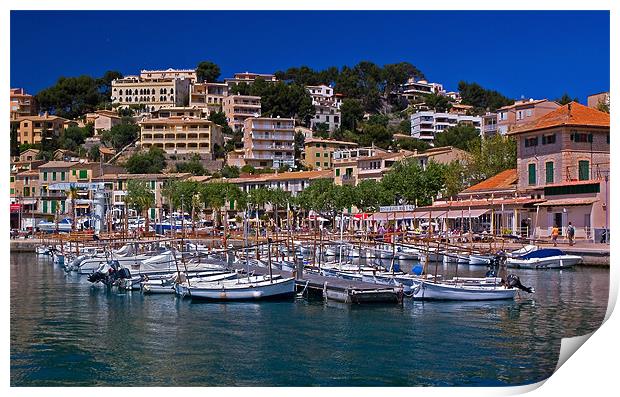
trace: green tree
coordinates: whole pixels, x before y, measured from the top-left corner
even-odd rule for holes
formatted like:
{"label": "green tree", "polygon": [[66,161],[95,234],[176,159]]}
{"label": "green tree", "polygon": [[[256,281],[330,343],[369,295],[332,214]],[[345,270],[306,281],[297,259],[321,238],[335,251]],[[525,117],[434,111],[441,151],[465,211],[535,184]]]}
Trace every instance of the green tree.
{"label": "green tree", "polygon": [[597,110],[607,113],[610,113],[610,108],[609,104],[603,101],[599,101],[596,108],[597,108]]}
{"label": "green tree", "polygon": [[10,128],[10,150],[11,156],[19,156],[20,152],[20,146],[18,140],[18,135],[17,130],[18,128],[17,123],[11,123]]}
{"label": "green tree", "polygon": [[431,204],[432,200],[444,189],[445,181],[444,166],[431,161],[424,170],[415,159],[406,159],[394,165],[390,171],[385,175],[381,183],[390,196],[394,198],[394,203],[398,204],[405,203],[422,206]]}
{"label": "green tree", "polygon": [[357,142],[362,146],[368,146],[375,145],[382,148],[387,149],[391,145],[393,136],[392,132],[386,127],[378,124],[364,124],[361,134],[357,138]]}
{"label": "green tree", "polygon": [[458,161],[454,161],[444,166],[445,185],[444,192],[443,196],[450,197],[455,196],[465,188],[467,187],[467,183],[469,179],[467,169],[467,167],[462,164]]}
{"label": "green tree", "polygon": [[555,99],[555,102],[559,103],[561,105],[565,105],[572,102],[576,102],[579,103],[579,101],[577,97],[572,98],[565,92],[562,96],[562,97]]}
{"label": "green tree", "polygon": [[77,77],[62,77],[57,80],[56,84],[43,90],[36,94],[36,100],[39,105],[40,110],[47,111],[58,116],[73,119],[86,113],[94,111],[102,98],[99,89],[99,84],[97,80],[89,76],[84,75]]}
{"label": "green tree", "polygon": [[366,179],[368,180],[362,180],[355,188],[355,200],[354,204],[361,212],[374,212],[378,211],[381,205],[388,205],[392,203],[393,199],[389,191],[387,191],[382,183],[375,180]]}
{"label": "green tree", "polygon": [[145,218],[145,230],[149,232],[149,224],[150,218],[147,210],[155,205],[155,194],[149,187],[148,183],[144,181],[129,179],[127,185],[127,204],[135,209],[137,212],[142,213]]}
{"label": "green tree", "polygon": [[453,106],[449,98],[443,95],[431,94],[425,95],[424,101],[425,105],[437,112],[446,112]]}
{"label": "green tree", "polygon": [[220,69],[218,65],[212,62],[208,61],[204,61],[197,64],[196,70],[197,78],[199,82],[216,82],[219,77],[220,77],[221,73]]}
{"label": "green tree", "polygon": [[245,164],[240,170],[243,173],[250,174],[252,175],[257,173],[255,172],[257,172],[255,168],[249,164]]}
{"label": "green tree", "polygon": [[88,153],[88,156],[91,161],[99,161],[101,153],[100,152],[100,145],[95,145],[91,147]]}
{"label": "green tree", "polygon": [[458,85],[458,89],[460,93],[463,104],[474,106],[474,113],[478,114],[482,114],[486,111],[494,112],[501,107],[514,104],[514,100],[508,98],[496,91],[484,89],[483,87],[476,83],[469,83],[465,81],[460,81]]}
{"label": "green tree", "polygon": [[398,139],[394,142],[397,149],[401,149],[405,150],[423,152],[431,148],[431,145],[425,141],[419,139],[413,138],[408,138],[404,139]]}
{"label": "green tree", "polygon": [[224,166],[221,171],[221,176],[225,178],[235,178],[239,177],[240,173],[240,171],[238,167],[234,166],[224,165]]}
{"label": "green tree", "polygon": [[470,183],[477,183],[482,181],[507,169],[516,168],[517,148],[514,138],[507,136],[503,136],[498,134],[480,141],[472,140],[469,149],[471,157],[467,167],[469,179]]}
{"label": "green tree", "polygon": [[468,149],[472,141],[480,141],[480,136],[478,130],[473,126],[465,124],[460,124],[448,128],[436,134],[435,141],[435,147],[451,146],[466,150]]}
{"label": "green tree", "polygon": [[358,124],[362,120],[364,115],[364,111],[361,104],[358,100],[346,98],[342,103],[340,108],[341,114],[341,128],[345,130],[356,131]]}
{"label": "green tree", "polygon": [[160,148],[153,146],[146,152],[140,152],[133,155],[127,160],[125,167],[129,173],[133,174],[148,173],[161,173],[166,166],[165,155],[164,151]]}
{"label": "green tree", "polygon": [[202,163],[199,154],[194,154],[189,161],[185,162],[180,162],[175,164],[176,172],[185,173],[190,173],[193,175],[204,175],[208,174]]}
{"label": "green tree", "polygon": [[108,131],[104,131],[101,137],[101,139],[106,145],[114,148],[118,151],[120,150],[137,139],[139,135],[140,127],[135,124],[127,122],[121,122],[121,124],[115,125]]}
{"label": "green tree", "polygon": [[115,71],[106,71],[102,77],[96,80],[100,93],[100,97],[99,104],[109,102],[111,99],[111,89],[112,81],[116,79],[120,79],[124,77],[121,72]]}
{"label": "green tree", "polygon": [[70,126],[64,130],[58,140],[58,146],[64,149],[75,151],[85,142],[86,138],[92,136],[91,130],[88,126],[84,127]]}
{"label": "green tree", "polygon": [[399,63],[383,65],[383,74],[385,81],[386,94],[397,91],[401,84],[405,84],[409,78],[421,79],[425,78],[424,74],[412,64],[407,62],[401,62]]}

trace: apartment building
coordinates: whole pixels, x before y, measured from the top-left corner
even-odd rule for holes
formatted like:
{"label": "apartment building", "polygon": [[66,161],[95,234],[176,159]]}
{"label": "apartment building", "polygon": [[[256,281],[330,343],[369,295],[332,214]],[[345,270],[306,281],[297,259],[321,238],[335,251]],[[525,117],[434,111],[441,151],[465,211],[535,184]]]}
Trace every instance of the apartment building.
{"label": "apartment building", "polygon": [[11,121],[11,125],[17,127],[17,139],[20,144],[36,144],[42,141],[43,133],[47,137],[60,136],[69,120],[56,116],[50,115],[46,113],[40,116],[21,116]]}
{"label": "apartment building", "polygon": [[198,118],[203,119],[207,119],[209,115],[208,109],[200,107],[192,106],[194,107],[171,107],[161,108],[152,112],[151,113],[151,117],[156,119],[158,118],[181,117]]}
{"label": "apartment building", "polygon": [[226,116],[230,128],[236,131],[240,131],[244,128],[245,120],[251,117],[261,117],[261,97],[257,96],[235,95],[231,95],[224,98],[223,103],[223,110]]}
{"label": "apartment building", "polygon": [[513,105],[505,106],[497,110],[497,133],[504,135],[513,129],[529,123],[561,107],[558,103],[544,99],[539,100],[529,99],[515,101]]}
{"label": "apartment building", "polygon": [[533,198],[544,198],[545,202],[538,204],[539,209],[545,209],[539,217],[537,225],[539,235],[547,236],[553,224],[564,229],[569,221],[579,230],[583,230],[586,238],[598,238],[593,234],[587,234],[596,229],[600,230],[609,226],[608,201],[608,183],[610,175],[610,114],[573,102],[556,109],[533,122],[514,129],[508,133],[517,140],[517,170],[518,174],[517,191]]}
{"label": "apartment building", "polygon": [[10,116],[11,120],[16,119],[19,117],[37,115],[37,108],[35,99],[33,95],[27,94],[23,88],[10,88]]}
{"label": "apartment building", "polygon": [[116,79],[112,81],[112,91],[111,100],[113,104],[118,104],[122,108],[126,108],[130,106],[135,105],[147,111],[154,111],[164,107],[170,107],[187,106],[189,103],[189,95],[191,79],[187,78],[157,78],[145,79],[138,76],[127,76],[120,79]]}
{"label": "apartment building", "polygon": [[195,69],[177,69],[170,68],[163,70],[140,70],[140,78],[145,80],[158,79],[188,79],[193,83],[197,81],[197,75]]}
{"label": "apartment building", "polygon": [[327,139],[311,138],[304,141],[304,150],[302,156],[302,163],[309,168],[318,169],[331,169],[332,165],[332,157],[334,152],[340,150],[344,150],[357,147],[357,143],[350,142]]}
{"label": "apartment building", "polygon": [[350,148],[341,150],[337,150],[332,153],[332,164],[334,183],[338,185],[342,185],[349,184],[354,186],[357,184],[359,167],[357,163],[361,160],[389,153],[388,151],[375,147],[365,148]]}
{"label": "apartment building", "polygon": [[153,146],[161,148],[169,155],[196,153],[202,155],[207,155],[213,158],[214,148],[215,145],[223,146],[223,139],[221,127],[213,122],[208,120],[195,117],[184,117],[173,116],[166,118],[143,119],[139,124],[141,129],[140,136],[141,147],[147,149]]}
{"label": "apartment building", "polygon": [[600,104],[604,105],[608,107],[609,107],[610,103],[610,93],[608,92],[602,92],[597,94],[589,95],[587,98],[587,106],[590,107],[594,108],[598,108]]}
{"label": "apartment building", "polygon": [[310,123],[312,129],[316,129],[318,124],[324,124],[327,126],[327,130],[331,132],[340,127],[341,121],[341,117],[340,106],[342,102],[342,98],[334,93],[333,87],[323,85],[317,86],[306,86],[306,90],[310,93],[315,110],[315,114]]}
{"label": "apartment building", "polygon": [[412,102],[418,102],[423,100],[426,95],[433,94],[439,95],[445,93],[444,89],[442,84],[429,82],[426,80],[417,80],[417,82],[415,78],[409,78],[407,82],[399,87],[399,95],[404,98],[411,103]]}
{"label": "apartment building", "polygon": [[278,168],[282,166],[294,167],[295,163],[294,150],[294,142],[295,136],[294,123],[294,119],[280,118],[270,118],[252,117],[246,119],[244,123],[244,162],[258,168]]}
{"label": "apartment building", "polygon": [[253,83],[258,77],[265,81],[270,82],[277,82],[278,80],[274,74],[268,74],[248,72],[243,72],[241,73],[235,73],[233,78],[225,78],[224,80],[227,85],[229,89],[234,86],[240,83]]}
{"label": "apartment building", "polygon": [[224,83],[213,83],[205,82],[203,83],[197,83],[192,85],[191,89],[189,105],[192,107],[198,107],[207,108],[209,112],[222,111],[224,98],[228,95],[228,84]]}
{"label": "apartment building", "polygon": [[425,170],[430,162],[441,164],[449,164],[455,161],[465,164],[471,159],[471,155],[466,151],[450,146],[443,146],[445,147],[432,148],[420,153],[419,154],[416,149],[412,155],[408,156],[408,158],[416,160],[420,166]]}
{"label": "apartment building", "polygon": [[481,116],[482,122],[482,132],[481,136],[484,138],[493,136],[498,133],[498,117],[497,113],[493,112],[487,112]]}
{"label": "apartment building", "polygon": [[474,126],[480,133],[482,121],[481,117],[477,116],[471,116],[462,114],[444,113],[429,111],[420,111],[411,115],[411,136],[418,139],[429,141],[434,141],[436,134],[448,128],[453,127],[459,124],[464,124]]}

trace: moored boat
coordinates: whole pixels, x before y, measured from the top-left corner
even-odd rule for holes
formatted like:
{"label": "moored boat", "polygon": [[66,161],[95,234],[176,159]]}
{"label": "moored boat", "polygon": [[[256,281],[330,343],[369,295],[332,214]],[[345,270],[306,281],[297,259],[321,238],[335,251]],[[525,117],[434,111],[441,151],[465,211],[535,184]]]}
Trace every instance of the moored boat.
{"label": "moored boat", "polygon": [[559,249],[551,248],[541,249],[530,252],[522,256],[509,258],[507,260],[507,267],[515,268],[536,269],[558,269],[569,268],[581,263],[583,260],[581,256],[573,255],[568,255]]}
{"label": "moored boat", "polygon": [[253,276],[251,277],[240,277],[236,280],[231,280],[216,282],[212,282],[198,283],[188,286],[188,295],[193,299],[198,299],[222,301],[247,300],[256,300],[272,298],[281,298],[294,295],[295,291],[295,278],[281,278],[275,279],[264,276]]}

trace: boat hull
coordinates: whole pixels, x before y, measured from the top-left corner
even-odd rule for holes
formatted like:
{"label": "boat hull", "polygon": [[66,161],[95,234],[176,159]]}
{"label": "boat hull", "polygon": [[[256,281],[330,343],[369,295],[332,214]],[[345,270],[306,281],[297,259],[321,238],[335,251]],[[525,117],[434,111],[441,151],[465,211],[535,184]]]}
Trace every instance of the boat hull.
{"label": "boat hull", "polygon": [[502,300],[513,299],[518,290],[514,288],[494,287],[468,287],[453,285],[437,284],[429,282],[423,281],[417,286],[412,289],[413,295],[413,299],[418,300],[441,300],[464,301]]}
{"label": "boat hull", "polygon": [[295,295],[295,278],[287,278],[287,279],[275,280],[271,284],[269,281],[246,285],[240,284],[224,284],[220,287],[206,287],[197,286],[188,288],[188,294],[192,299],[218,301],[234,301],[247,300],[278,299]]}
{"label": "boat hull", "polygon": [[573,255],[562,255],[564,256],[559,256],[543,258],[534,258],[526,260],[515,258],[509,258],[507,261],[507,267],[511,268],[534,269],[558,269],[569,268],[579,264],[582,262],[582,257]]}

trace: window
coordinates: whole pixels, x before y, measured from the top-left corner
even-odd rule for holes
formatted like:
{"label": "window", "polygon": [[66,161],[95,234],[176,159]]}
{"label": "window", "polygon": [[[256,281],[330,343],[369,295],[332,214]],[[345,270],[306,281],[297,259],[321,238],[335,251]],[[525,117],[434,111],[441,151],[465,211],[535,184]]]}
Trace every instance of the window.
{"label": "window", "polygon": [[525,147],[530,147],[539,145],[538,144],[538,137],[532,137],[530,138],[526,138],[525,141]]}
{"label": "window", "polygon": [[336,169],[335,172],[335,176],[338,177],[340,176],[340,169]]}
{"label": "window", "polygon": [[316,148],[320,148],[320,143],[316,143],[315,147],[316,145]]}
{"label": "window", "polygon": [[65,172],[63,172],[65,171],[61,172],[61,181],[64,181],[65,179]]}
{"label": "window", "polygon": [[47,200],[43,200],[43,211],[41,212],[46,213],[48,212],[48,202]]}
{"label": "window", "polygon": [[580,160],[578,163],[578,177],[580,181],[583,180],[589,180],[589,161],[585,160]]}
{"label": "window", "polygon": [[579,143],[584,142],[588,142],[592,143],[593,139],[593,138],[592,134],[580,133],[571,133],[570,137],[572,142],[573,141]]}
{"label": "window", "polygon": [[546,184],[550,184],[554,183],[554,163],[552,162],[547,162],[545,163],[545,167],[546,173],[545,171],[546,179]]}
{"label": "window", "polygon": [[76,175],[76,171],[74,168],[72,171],[72,175],[75,176]]}
{"label": "window", "polygon": [[553,144],[556,142],[556,138],[555,134],[550,134],[552,135],[543,135],[542,138],[542,143],[543,145],[548,144]]}
{"label": "window", "polygon": [[79,174],[78,178],[80,179],[84,179],[88,178],[88,171],[86,170],[79,170]]}
{"label": "window", "polygon": [[315,162],[315,164],[318,168],[320,166],[320,162],[316,161],[318,162]]}
{"label": "window", "polygon": [[532,109],[527,109],[526,112],[526,117],[531,117],[532,115]]}
{"label": "window", "polygon": [[12,177],[11,175],[10,180],[11,183],[14,182],[15,179],[13,175]]}
{"label": "window", "polygon": [[10,190],[10,194],[13,195],[15,190],[16,189],[12,188]]}
{"label": "window", "polygon": [[528,167],[528,184],[531,185],[536,185],[536,165],[534,164],[529,164]]}
{"label": "window", "polygon": [[57,175],[57,173],[56,172],[52,172],[52,181],[56,181]]}
{"label": "window", "polygon": [[48,174],[47,172],[43,172],[43,180],[46,181],[48,180]]}
{"label": "window", "polygon": [[329,163],[327,162],[325,162],[323,163],[324,167],[328,167],[329,165]]}
{"label": "window", "polygon": [[321,157],[321,153],[319,152],[318,151],[315,155],[315,157]]}
{"label": "window", "polygon": [[329,152],[324,152],[323,157],[327,157],[325,158],[329,157]]}

